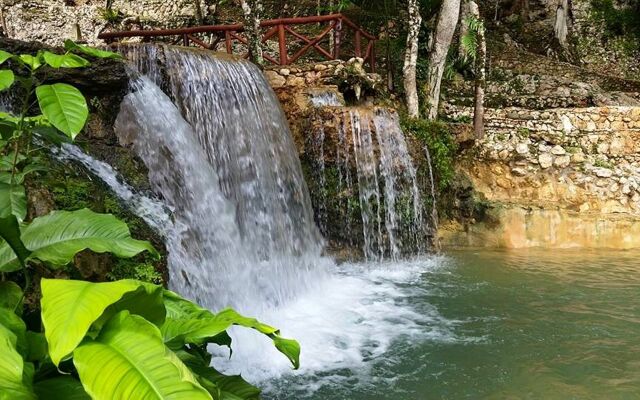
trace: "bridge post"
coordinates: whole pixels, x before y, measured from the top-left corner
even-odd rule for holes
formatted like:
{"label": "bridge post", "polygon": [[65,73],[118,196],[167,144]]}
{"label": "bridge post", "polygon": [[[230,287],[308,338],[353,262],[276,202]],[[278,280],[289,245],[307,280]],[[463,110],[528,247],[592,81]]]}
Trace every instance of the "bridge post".
{"label": "bridge post", "polygon": [[278,25],[279,52],[279,59],[280,65],[288,65],[288,58],[285,31],[285,27],[282,23]]}
{"label": "bridge post", "polygon": [[228,54],[232,54],[232,50],[231,35],[230,31],[226,30],[225,33],[225,40],[226,50]]}
{"label": "bridge post", "polygon": [[359,30],[356,30],[355,35],[355,53],[356,57],[360,57],[362,56],[361,45],[361,34]]}

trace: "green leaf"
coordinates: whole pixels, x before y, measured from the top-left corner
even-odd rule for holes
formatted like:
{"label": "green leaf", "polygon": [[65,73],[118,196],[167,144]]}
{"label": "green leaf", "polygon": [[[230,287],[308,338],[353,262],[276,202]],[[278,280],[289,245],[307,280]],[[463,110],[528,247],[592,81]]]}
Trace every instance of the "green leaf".
{"label": "green leaf", "polygon": [[81,92],[76,88],[70,85],[62,83],[58,83],[50,85],[41,85],[36,88],[36,94],[40,108],[45,117],[49,120],[52,125],[73,139],[80,133],[84,126],[88,116],[88,107],[85,99]]}
{"label": "green leaf", "polygon": [[196,375],[201,385],[213,395],[221,400],[259,400],[260,396],[261,390],[247,382],[240,375],[229,376],[222,374],[213,368],[206,366],[194,366],[188,365]]}
{"label": "green leaf", "polygon": [[33,128],[32,131],[41,138],[45,139],[54,144],[59,145],[63,143],[72,143],[72,140],[67,136],[63,134],[55,128],[51,126],[40,125]]}
{"label": "green leaf", "polygon": [[5,281],[0,283],[0,308],[2,308],[17,312],[20,315],[22,311],[23,293],[21,288],[13,281]]}
{"label": "green leaf", "polygon": [[[55,266],[63,266],[70,262],[77,253],[86,249],[99,253],[109,252],[120,258],[130,258],[144,251],[149,251],[155,258],[160,256],[149,242],[133,239],[126,224],[110,214],[99,214],[87,209],[74,211],[54,211],[46,216],[35,218],[32,223],[22,230],[21,238],[26,248],[31,250],[30,258],[37,259]],[[6,244],[0,244],[0,271],[10,272],[19,268],[16,256]]]}
{"label": "green leaf", "polygon": [[0,91],[4,91],[12,86],[15,80],[15,78],[14,73],[10,70],[0,70]]}
{"label": "green leaf", "polygon": [[24,358],[29,361],[36,362],[40,362],[44,360],[48,355],[48,347],[46,339],[44,333],[36,332],[26,331],[25,337],[27,348],[27,353]]}
{"label": "green leaf", "polygon": [[41,381],[34,384],[34,390],[36,394],[40,399],[53,400],[91,400],[90,396],[85,391],[80,381],[69,376],[63,376]]}
{"label": "green leaf", "polygon": [[89,61],[77,55],[70,53],[60,55],[45,51],[43,54],[44,61],[50,66],[54,68],[75,68],[86,67],[91,63]]}
{"label": "green leaf", "polygon": [[167,310],[167,318],[161,329],[165,342],[172,346],[183,344],[189,344],[200,345],[212,342],[233,325],[241,326],[253,329],[270,337],[277,349],[287,357],[296,369],[299,367],[299,359],[300,351],[299,344],[294,340],[282,338],[278,329],[262,323],[256,319],[245,317],[231,309],[226,309],[216,314],[200,307],[195,304],[184,299],[172,292],[165,290],[165,306]]}
{"label": "green leaf", "polygon": [[16,341],[15,345],[17,350],[21,355],[25,355],[28,351],[27,341],[26,336],[26,326],[23,320],[12,310],[6,309],[2,308],[4,309],[0,309],[0,325],[4,326],[4,328],[12,332],[16,337]]}
{"label": "green leaf", "polygon": [[13,54],[7,52],[2,50],[0,50],[0,65],[2,64],[9,59],[13,57]]}
{"label": "green leaf", "polygon": [[8,120],[0,120],[0,137],[5,140],[8,140],[13,137],[14,134],[17,128],[17,124],[15,122]]}
{"label": "green leaf", "polygon": [[108,51],[105,51],[90,47],[77,44],[71,40],[68,39],[64,41],[64,46],[67,51],[75,51],[83,53],[87,55],[99,58],[121,59],[123,58],[120,54]]}
{"label": "green leaf", "polygon": [[27,212],[27,203],[25,189],[23,185],[0,183],[0,218],[5,218],[11,215],[15,215],[19,222],[25,219]]}
{"label": "green leaf", "polygon": [[34,56],[26,54],[23,54],[19,56],[19,60],[24,64],[30,68],[31,70],[35,70],[42,66],[42,59],[40,55]]}
{"label": "green leaf", "polygon": [[83,281],[47,279],[42,279],[41,283],[42,297],[41,303],[42,311],[42,319],[49,348],[49,352],[52,362],[56,365],[73,351],[84,338],[92,324],[100,318],[108,307],[122,299],[125,294],[138,290],[141,286],[140,282],[132,280],[126,280],[104,283],[94,283]]}
{"label": "green leaf", "polygon": [[87,393],[95,400],[130,399],[183,399],[187,400],[212,399],[208,392],[201,386],[188,368],[164,345],[158,328],[143,318],[123,311],[112,318],[104,328],[97,340],[85,342],[74,351],[74,363]]}
{"label": "green leaf", "polygon": [[134,291],[124,294],[122,298],[117,302],[108,307],[94,326],[101,329],[104,324],[116,314],[127,309],[132,314],[139,315],[155,325],[160,326],[164,323],[166,314],[163,298],[163,289],[161,286],[139,281],[134,281],[140,286]]}
{"label": "green leaf", "polygon": [[[29,256],[30,252],[25,246],[20,237],[20,230],[18,220],[13,214],[5,218],[0,218],[0,236],[5,242],[0,244],[0,254],[10,257],[13,261],[10,264],[17,265],[17,267],[7,268],[13,271],[22,267]],[[0,267],[0,271],[4,271],[1,265]]]}
{"label": "green leaf", "polygon": [[18,352],[16,348],[17,336],[0,323],[0,400],[19,400],[36,399],[30,387],[30,382],[27,378],[29,374],[22,357]]}

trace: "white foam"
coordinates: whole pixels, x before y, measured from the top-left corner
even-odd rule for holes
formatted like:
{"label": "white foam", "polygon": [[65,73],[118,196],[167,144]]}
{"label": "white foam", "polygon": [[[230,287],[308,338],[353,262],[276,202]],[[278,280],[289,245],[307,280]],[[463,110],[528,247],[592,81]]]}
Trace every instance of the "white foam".
{"label": "white foam", "polygon": [[[440,256],[401,262],[358,264],[343,264],[328,278],[295,300],[257,317],[281,329],[283,336],[297,339],[301,346],[301,369],[294,371],[284,356],[276,351],[268,338],[249,330],[237,328],[232,330],[233,354],[229,360],[227,350],[212,349],[215,355],[214,365],[228,373],[241,374],[249,380],[269,389],[269,381],[278,378],[303,375],[310,376],[316,373],[347,369],[358,375],[366,376],[372,361],[384,355],[399,337],[434,339],[448,341],[455,339],[449,323],[440,316],[435,308],[416,310],[411,306],[409,298],[420,294],[424,289],[412,284],[424,274],[446,266],[446,260]],[[326,374],[325,378],[315,383],[319,386],[341,379],[338,375]]]}

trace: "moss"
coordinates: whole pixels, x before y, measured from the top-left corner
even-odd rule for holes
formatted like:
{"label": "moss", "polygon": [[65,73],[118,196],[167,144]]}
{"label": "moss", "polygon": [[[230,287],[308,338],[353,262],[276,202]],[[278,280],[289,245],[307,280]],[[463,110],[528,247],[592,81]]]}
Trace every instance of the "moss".
{"label": "moss", "polygon": [[414,136],[428,148],[431,158],[432,167],[434,171],[435,178],[438,183],[438,188],[443,191],[450,185],[455,175],[455,165],[454,160],[457,150],[457,144],[446,123],[438,121],[432,121],[403,117],[401,120],[403,131]]}
{"label": "moss", "polygon": [[523,127],[519,127],[516,132],[517,136],[520,138],[525,139],[530,137],[531,133],[530,129]]}
{"label": "moss", "polygon": [[601,168],[612,169],[614,168],[613,164],[607,161],[600,159],[599,159],[594,162],[594,166],[597,167]]}
{"label": "moss", "polygon": [[144,260],[142,262],[129,259],[118,259],[112,269],[107,275],[107,279],[113,281],[123,279],[135,279],[146,282],[156,284],[163,284],[164,282],[163,275],[151,262]]}

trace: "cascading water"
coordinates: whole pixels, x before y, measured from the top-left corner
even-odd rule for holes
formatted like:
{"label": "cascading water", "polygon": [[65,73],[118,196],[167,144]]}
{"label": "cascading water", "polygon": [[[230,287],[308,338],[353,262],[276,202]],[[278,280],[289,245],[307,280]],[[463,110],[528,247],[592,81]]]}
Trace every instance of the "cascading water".
{"label": "cascading water", "polygon": [[[152,72],[152,80],[146,77],[134,79],[131,93],[124,99],[116,124],[116,132],[123,143],[131,143],[148,168],[151,185],[172,212],[174,225],[167,239],[171,288],[214,310],[230,306],[280,328],[285,336],[296,338],[301,344],[302,373],[346,369],[363,372],[368,362],[384,354],[398,335],[419,336],[448,330],[434,310],[417,312],[405,305],[405,298],[413,294],[400,287],[438,264],[438,259],[398,265],[337,265],[330,259],[322,256],[323,242],[314,223],[308,194],[287,124],[277,99],[259,70],[247,61],[216,57],[211,54],[162,46],[145,45],[123,51],[135,56],[141,73]],[[214,365],[230,373],[242,373],[248,379],[269,387],[265,380],[292,373],[286,360],[261,335],[244,330],[231,332],[235,343],[233,357],[214,347]],[[345,185],[353,185],[353,177],[345,174]],[[354,157],[347,152],[340,157]]]}
{"label": "cascading water", "polygon": [[[420,253],[426,250],[429,239],[429,218],[425,218],[417,174],[395,111],[383,108],[323,107],[317,115],[314,123],[316,127],[311,145],[317,178],[321,188],[315,192],[322,194],[320,201],[316,200],[317,213],[322,217],[329,213],[323,202],[326,192],[333,190],[335,197],[345,199],[333,202],[333,219],[349,221],[345,228],[350,230],[353,217],[353,199],[357,199],[357,213],[361,221],[361,232],[355,234],[361,236],[363,252],[367,260],[379,260],[388,256],[392,259],[397,259],[403,255]],[[323,174],[329,170],[337,172],[337,178],[328,183]],[[325,159],[331,164],[327,167]],[[325,221],[320,227],[327,226]],[[332,129],[328,135],[326,129]]]}
{"label": "cascading water", "polygon": [[337,93],[335,91],[327,90],[320,91],[316,90],[309,93],[311,105],[315,107],[334,106],[340,106],[344,105]]}

